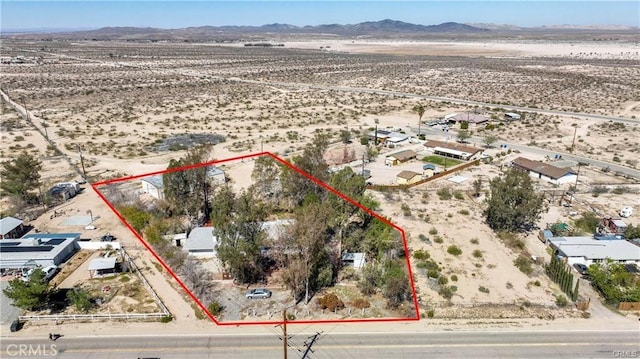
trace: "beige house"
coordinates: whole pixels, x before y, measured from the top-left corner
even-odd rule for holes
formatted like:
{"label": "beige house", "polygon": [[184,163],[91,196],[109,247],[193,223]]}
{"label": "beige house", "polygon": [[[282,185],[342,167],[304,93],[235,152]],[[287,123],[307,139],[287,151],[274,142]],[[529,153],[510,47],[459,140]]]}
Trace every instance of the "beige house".
{"label": "beige house", "polygon": [[421,180],[422,180],[422,174],[416,172],[410,171],[403,171],[399,173],[398,173],[396,177],[397,184],[402,185],[407,185],[415,183]]}
{"label": "beige house", "polygon": [[385,159],[385,166],[394,166],[399,164],[404,163],[416,158],[417,154],[411,150],[406,150],[387,155]]}

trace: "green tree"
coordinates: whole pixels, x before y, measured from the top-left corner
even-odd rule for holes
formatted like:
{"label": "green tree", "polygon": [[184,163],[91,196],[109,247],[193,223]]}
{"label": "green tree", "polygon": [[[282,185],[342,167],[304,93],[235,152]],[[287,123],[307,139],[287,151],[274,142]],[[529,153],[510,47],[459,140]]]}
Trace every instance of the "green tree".
{"label": "green tree", "polygon": [[[317,180],[327,182],[329,177],[328,170],[329,167],[324,158],[324,156],[329,144],[327,136],[317,133],[312,142],[306,146],[301,156],[295,156],[292,163],[301,170]],[[284,194],[291,201],[293,205],[299,205],[309,195],[317,195],[320,199],[324,194],[324,190],[310,179],[294,170],[284,166],[281,175],[281,181]]]}
{"label": "green tree", "polygon": [[346,144],[350,143],[351,141],[351,131],[347,130],[341,130],[340,134],[340,138],[343,143]]}
{"label": "green tree", "polygon": [[419,117],[418,128],[418,135],[422,134],[421,133],[421,130],[422,118],[425,112],[425,108],[420,104],[417,105],[413,107],[413,111],[417,113]]}
{"label": "green tree", "polygon": [[398,307],[403,302],[409,298],[411,293],[410,288],[408,275],[404,265],[398,261],[392,261],[390,260],[385,263],[384,283],[382,292],[386,299],[389,307],[394,308]]}
{"label": "green tree", "polygon": [[459,142],[464,142],[471,137],[471,134],[468,130],[464,129],[460,129],[457,134],[457,138]]}
{"label": "green tree", "polygon": [[473,186],[474,194],[473,192],[474,197],[479,197],[482,189],[482,180],[480,177],[473,182]]}
{"label": "green tree", "polygon": [[26,152],[23,152],[15,158],[1,163],[2,168],[0,171],[0,192],[4,195],[15,197],[29,203],[33,202],[36,197],[30,192],[38,189],[41,184],[40,179],[40,172],[42,169],[42,162]]}
{"label": "green tree", "polygon": [[494,230],[499,231],[520,231],[530,229],[538,219],[543,207],[543,197],[535,192],[531,178],[526,172],[514,169],[510,169],[505,175],[496,178],[490,181],[490,194],[486,201],[487,207],[484,213],[486,217],[487,224]]}
{"label": "green tree", "polygon": [[[167,169],[173,170],[163,174],[163,184],[165,200],[179,213],[185,215],[193,222],[200,218],[208,218],[210,211],[209,197],[213,189],[212,183],[207,176],[208,166],[198,166],[208,160],[211,150],[211,146],[199,146],[188,151],[185,157],[178,160],[171,160]],[[174,169],[186,167],[189,169],[176,170]],[[195,166],[190,168],[187,166]]]}
{"label": "green tree", "polygon": [[483,139],[483,141],[487,148],[491,148],[494,143],[497,142],[498,138],[496,136],[492,135],[488,134],[490,135],[486,135]]}
{"label": "green tree", "polygon": [[305,302],[309,302],[310,296],[318,287],[318,276],[322,268],[324,268],[329,260],[326,247],[329,238],[328,225],[330,214],[327,206],[316,202],[307,205],[298,209],[295,214],[295,222],[288,227],[288,233],[285,237],[285,251],[289,253],[288,258],[289,265],[283,273],[283,277],[286,284],[292,291],[296,299],[304,298]]}
{"label": "green tree", "polygon": [[636,226],[632,225],[634,224],[629,224],[624,233],[625,240],[626,239],[635,239],[640,238],[640,225]]}
{"label": "green tree", "polygon": [[4,294],[13,301],[14,306],[27,310],[38,310],[43,308],[46,306],[49,296],[48,286],[45,280],[44,281],[45,274],[40,268],[36,268],[30,276],[28,281],[23,281],[22,278],[15,278],[9,282],[9,287],[3,290]]}
{"label": "green tree", "polygon": [[605,262],[597,264],[593,264],[588,268],[588,272],[592,280],[593,285],[602,293],[608,303],[614,304],[620,302],[640,302],[640,281],[634,280],[634,275],[626,270],[623,264],[614,262],[608,258]]}
{"label": "green tree", "polygon": [[469,127],[469,123],[467,121],[464,121],[460,122],[460,129],[463,130],[467,130]]}
{"label": "green tree", "polygon": [[261,262],[260,249],[266,236],[261,223],[266,218],[267,212],[266,207],[263,202],[256,198],[254,190],[250,188],[242,192],[237,198],[229,185],[225,186],[213,196],[211,220],[218,238],[217,255],[220,260],[238,282],[243,283],[253,283],[262,277],[263,273]]}
{"label": "green tree", "polygon": [[87,291],[79,287],[75,287],[67,292],[67,297],[76,308],[79,311],[86,313],[91,309],[92,305],[91,299]]}

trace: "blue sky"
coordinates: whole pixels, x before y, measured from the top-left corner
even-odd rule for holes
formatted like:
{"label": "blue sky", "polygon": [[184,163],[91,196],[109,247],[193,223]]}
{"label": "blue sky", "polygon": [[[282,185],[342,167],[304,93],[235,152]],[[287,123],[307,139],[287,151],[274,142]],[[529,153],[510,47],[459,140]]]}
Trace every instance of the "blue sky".
{"label": "blue sky", "polygon": [[209,25],[213,26],[230,25],[260,25],[274,23],[285,23],[299,26],[336,23],[343,24],[352,24],[365,21],[375,21],[388,18],[412,23],[428,25],[451,21],[460,22],[480,22],[529,26],[569,24],[574,25],[621,25],[640,26],[640,1],[580,1],[576,0],[560,1],[471,1],[312,1],[308,0],[288,1],[117,1],[56,1],[0,0],[0,27],[5,30],[44,28],[96,28],[108,26],[128,26],[174,28]]}

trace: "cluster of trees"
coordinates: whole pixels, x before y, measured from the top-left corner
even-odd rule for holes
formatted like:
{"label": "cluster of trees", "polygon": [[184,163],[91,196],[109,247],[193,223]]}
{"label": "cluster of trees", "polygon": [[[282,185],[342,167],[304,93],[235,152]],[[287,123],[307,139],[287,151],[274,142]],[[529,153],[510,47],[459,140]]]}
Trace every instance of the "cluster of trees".
{"label": "cluster of trees", "polygon": [[490,181],[490,194],[486,201],[487,207],[484,212],[487,224],[495,231],[519,231],[528,230],[534,226],[540,215],[543,209],[543,196],[536,193],[531,179],[526,172],[511,168],[504,176],[498,177]]}
{"label": "cluster of trees", "polygon": [[549,264],[545,267],[545,271],[550,278],[559,285],[561,289],[574,303],[578,298],[579,281],[577,281],[574,287],[574,276],[571,272],[570,267],[556,256],[552,256]]}
{"label": "cluster of trees", "polygon": [[[271,248],[271,258],[282,270],[282,278],[296,299],[307,301],[321,288],[333,285],[342,266],[342,255],[344,251],[365,252],[373,265],[387,274],[370,283],[370,288],[381,288],[384,294],[394,298],[390,303],[400,302],[405,297],[390,289],[394,286],[408,288],[409,282],[405,267],[398,259],[403,254],[400,234],[388,225],[322,186],[319,181],[326,183],[348,197],[368,208],[376,208],[380,205],[365,193],[366,184],[364,178],[355,174],[350,167],[331,174],[324,158],[328,145],[328,138],[318,134],[299,156],[293,157],[292,161],[295,166],[310,175],[311,179],[267,157],[256,160],[253,175],[256,184],[238,196],[247,196],[252,204],[254,215],[250,215],[236,203],[234,215],[235,229],[231,234],[238,234],[245,240],[231,241],[226,238],[221,242],[218,255],[235,275],[237,280],[250,282],[254,277],[235,274],[242,273],[248,262],[253,270],[258,264],[269,265],[272,261],[266,260],[255,248],[262,246]],[[249,235],[242,234],[240,228],[264,217],[265,213],[275,214],[279,218],[285,218],[293,220],[279,237],[268,239],[257,229]],[[226,220],[212,217],[212,222],[218,232],[218,223],[226,224]],[[248,245],[249,251],[234,249],[237,243],[244,249]],[[263,267],[254,272],[258,274],[267,269]],[[234,258],[243,256],[243,261],[235,261]],[[219,201],[215,200],[214,215]],[[237,236],[224,234],[224,237],[233,238]]]}
{"label": "cluster of trees", "polygon": [[588,273],[595,288],[599,290],[605,298],[608,303],[615,304],[621,302],[640,302],[640,282],[633,274],[626,270],[623,264],[619,263],[615,263],[611,260],[607,258],[606,262],[591,265],[588,269]]}
{"label": "cluster of trees", "polygon": [[[56,296],[57,292],[51,290],[45,278],[45,275],[42,269],[36,267],[26,282],[21,278],[16,278],[10,281],[8,287],[2,291],[9,298],[16,307],[26,310],[33,311],[45,309],[50,303],[52,298]],[[88,292],[79,286],[67,291],[66,296],[68,303],[72,305],[79,311],[85,313],[89,311],[94,305],[93,301]]]}

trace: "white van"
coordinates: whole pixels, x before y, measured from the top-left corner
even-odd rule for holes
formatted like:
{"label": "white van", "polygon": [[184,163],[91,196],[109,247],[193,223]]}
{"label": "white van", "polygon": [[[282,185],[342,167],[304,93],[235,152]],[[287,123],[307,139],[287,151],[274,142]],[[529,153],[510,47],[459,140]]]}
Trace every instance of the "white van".
{"label": "white van", "polygon": [[630,207],[624,207],[619,213],[620,216],[624,218],[627,218],[631,216],[633,212],[633,209]]}

